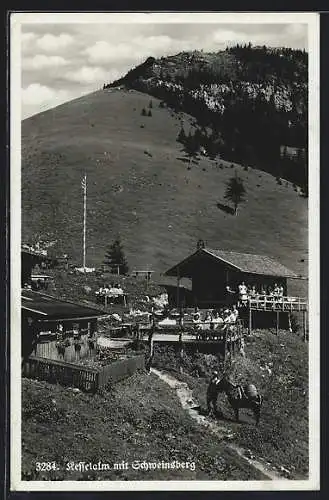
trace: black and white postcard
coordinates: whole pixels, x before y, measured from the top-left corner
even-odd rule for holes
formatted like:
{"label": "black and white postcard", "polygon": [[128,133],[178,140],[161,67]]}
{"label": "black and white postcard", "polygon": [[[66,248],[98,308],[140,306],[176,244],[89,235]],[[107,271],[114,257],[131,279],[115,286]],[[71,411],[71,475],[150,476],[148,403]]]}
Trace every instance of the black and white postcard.
{"label": "black and white postcard", "polygon": [[319,15],[314,13],[222,13],[214,12],[82,13],[12,13],[10,20],[10,147],[11,367],[10,478],[11,491],[207,490],[319,490],[320,415],[319,410],[320,349],[319,304]]}

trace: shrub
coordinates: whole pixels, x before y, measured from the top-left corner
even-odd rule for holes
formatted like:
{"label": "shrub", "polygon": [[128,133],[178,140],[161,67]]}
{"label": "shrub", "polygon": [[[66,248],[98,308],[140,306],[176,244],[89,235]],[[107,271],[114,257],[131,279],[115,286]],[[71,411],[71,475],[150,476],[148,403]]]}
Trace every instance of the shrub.
{"label": "shrub", "polygon": [[143,116],[146,116],[147,114],[145,108],[143,108],[141,112],[142,117]]}
{"label": "shrub", "polygon": [[277,177],[276,180],[278,185],[282,185],[282,181],[280,177]]}
{"label": "shrub", "polygon": [[167,432],[172,431],[176,432],[180,425],[179,417],[174,414],[169,408],[165,408],[161,409],[155,409],[152,413],[148,418],[148,422],[151,429],[161,432]]}
{"label": "shrub", "polygon": [[185,144],[186,138],[185,130],[184,129],[183,125],[182,125],[179,133],[177,137],[177,142],[179,142],[183,144]]}
{"label": "shrub", "polygon": [[29,398],[25,397],[23,402],[22,409],[22,415],[25,420],[32,419],[39,423],[46,424],[57,422],[65,416],[65,412],[63,408],[59,407],[54,399],[49,395],[39,398],[35,395],[31,393]]}
{"label": "shrub", "polygon": [[298,319],[296,315],[292,314],[291,317],[291,328],[293,333],[297,333],[300,329],[300,325]]}
{"label": "shrub", "polygon": [[160,108],[164,108],[165,106],[164,102],[162,101],[160,101],[159,106]]}

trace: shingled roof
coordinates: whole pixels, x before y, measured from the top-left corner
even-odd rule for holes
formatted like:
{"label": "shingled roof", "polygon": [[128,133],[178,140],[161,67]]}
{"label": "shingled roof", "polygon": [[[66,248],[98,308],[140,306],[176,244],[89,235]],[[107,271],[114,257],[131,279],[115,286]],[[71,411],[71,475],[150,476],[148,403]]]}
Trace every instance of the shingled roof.
{"label": "shingled roof", "polygon": [[[300,276],[273,259],[265,255],[261,255],[213,249],[206,247],[208,248],[201,248],[170,269],[165,274],[168,276],[176,276],[179,268],[181,272],[184,267],[188,266],[201,254],[206,254],[225,263],[229,266],[234,268],[244,273],[291,278],[302,278]],[[184,276],[183,272],[180,276]]]}
{"label": "shingled roof", "polygon": [[26,311],[31,314],[35,315],[44,321],[63,321],[98,318],[98,317],[107,315],[107,313],[92,307],[86,306],[70,301],[66,301],[43,293],[27,290],[22,290],[21,304],[22,310]]}
{"label": "shingled roof", "polygon": [[216,250],[205,247],[204,251],[238,268],[240,271],[248,273],[291,278],[298,278],[298,275],[278,262],[268,256],[230,251]]}

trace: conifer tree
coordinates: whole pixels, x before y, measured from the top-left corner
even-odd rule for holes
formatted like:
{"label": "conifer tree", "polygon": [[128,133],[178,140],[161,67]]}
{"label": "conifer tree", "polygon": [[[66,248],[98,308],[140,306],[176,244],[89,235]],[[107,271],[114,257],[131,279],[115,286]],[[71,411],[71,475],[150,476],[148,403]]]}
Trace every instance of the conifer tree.
{"label": "conifer tree", "polygon": [[123,275],[127,274],[129,270],[127,260],[126,260],[121,241],[119,237],[118,236],[116,240],[110,246],[106,252],[104,260],[104,264],[113,272]]}
{"label": "conifer tree", "polygon": [[236,217],[237,213],[239,204],[245,200],[245,196],[246,192],[242,179],[238,176],[236,172],[234,177],[230,178],[227,184],[226,192],[225,193],[224,198],[234,204],[234,214]]}

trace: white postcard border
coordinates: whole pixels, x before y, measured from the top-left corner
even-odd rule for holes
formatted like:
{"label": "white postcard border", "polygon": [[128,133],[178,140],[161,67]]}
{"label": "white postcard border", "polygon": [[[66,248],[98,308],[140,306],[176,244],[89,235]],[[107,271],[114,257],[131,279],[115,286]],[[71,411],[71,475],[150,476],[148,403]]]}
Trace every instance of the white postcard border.
{"label": "white postcard border", "polygon": [[[320,280],[319,257],[320,236],[319,227],[319,175],[320,169],[319,138],[319,15],[315,13],[280,13],[276,12],[268,13],[173,12],[141,13],[58,13],[12,12],[10,22],[10,112],[11,161],[10,166],[10,273],[11,277],[10,292],[11,306],[10,343],[11,353],[10,420],[11,438],[10,443],[11,491],[95,491],[200,490],[204,491],[273,490],[317,490],[320,486],[320,370],[320,301],[319,284]],[[22,24],[53,23],[110,23],[187,23],[260,23],[264,24],[287,23],[306,23],[308,28],[309,76],[309,285],[309,329],[310,333],[309,346],[309,435],[310,453],[309,458],[310,474],[308,480],[252,481],[66,481],[21,481],[21,474],[21,332],[21,277],[21,99],[21,52],[20,29]]]}

